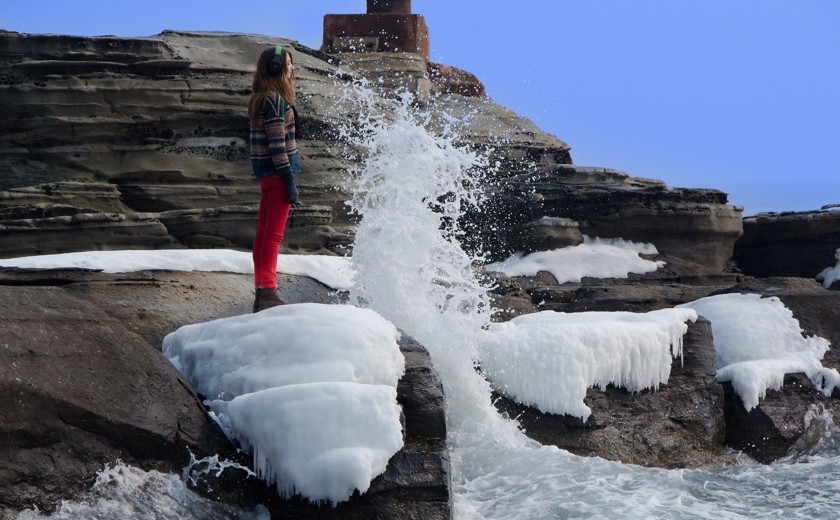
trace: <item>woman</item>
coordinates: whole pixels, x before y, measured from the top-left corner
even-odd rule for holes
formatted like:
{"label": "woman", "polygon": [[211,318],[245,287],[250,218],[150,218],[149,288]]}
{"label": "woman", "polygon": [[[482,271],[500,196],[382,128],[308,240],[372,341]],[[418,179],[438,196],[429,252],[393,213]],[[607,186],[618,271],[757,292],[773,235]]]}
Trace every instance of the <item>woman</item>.
{"label": "woman", "polygon": [[258,59],[252,86],[253,93],[249,99],[248,112],[250,123],[250,152],[253,171],[260,183],[261,193],[257,229],[253,246],[253,257],[256,293],[253,312],[284,304],[277,294],[276,279],[276,265],[279,251],[291,205],[297,202],[298,194],[293,174],[300,171],[295,133],[296,119],[295,115],[294,66],[291,53],[279,46],[263,50]]}

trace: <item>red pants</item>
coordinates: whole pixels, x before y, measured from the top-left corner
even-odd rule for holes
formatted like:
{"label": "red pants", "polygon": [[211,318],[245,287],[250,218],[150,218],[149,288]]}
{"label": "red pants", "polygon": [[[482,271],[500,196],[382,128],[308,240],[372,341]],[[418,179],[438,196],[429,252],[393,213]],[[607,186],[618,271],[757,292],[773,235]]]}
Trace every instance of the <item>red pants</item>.
{"label": "red pants", "polygon": [[282,240],[291,205],[287,202],[287,195],[286,184],[279,176],[271,175],[259,178],[261,191],[257,229],[254,241],[252,254],[253,258],[256,287],[268,288],[276,286],[276,267],[280,244]]}

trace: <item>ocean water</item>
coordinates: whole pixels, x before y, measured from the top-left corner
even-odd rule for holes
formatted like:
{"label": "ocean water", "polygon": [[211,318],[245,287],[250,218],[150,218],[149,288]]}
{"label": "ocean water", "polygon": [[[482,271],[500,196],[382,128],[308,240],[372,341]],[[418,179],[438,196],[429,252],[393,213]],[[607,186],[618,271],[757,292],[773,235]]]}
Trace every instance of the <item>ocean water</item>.
{"label": "ocean water", "polygon": [[[488,171],[487,158],[456,146],[457,127],[440,134],[429,133],[407,96],[393,102],[393,120],[387,123],[365,116],[345,137],[369,157],[355,174],[357,187],[350,205],[362,216],[354,247],[353,266],[357,273],[350,297],[353,303],[372,308],[427,347],[445,388],[455,519],[673,519],[838,518],[836,499],[840,490],[840,442],[831,416],[819,408],[809,410],[806,419],[820,433],[806,450],[770,465],[758,465],[744,456],[736,466],[715,470],[670,470],[652,469],[573,455],[554,447],[542,446],[524,436],[513,421],[499,415],[492,405],[489,384],[474,369],[478,337],[490,322],[491,312],[486,286],[475,274],[473,258],[462,249],[456,239],[461,232],[455,224],[464,208],[479,201],[480,195],[467,188]],[[141,471],[120,465],[104,470],[92,492],[66,504],[51,518],[268,519],[266,510],[242,511],[211,503],[191,493],[180,476]],[[368,103],[383,103],[362,86],[352,95]],[[35,510],[21,513],[21,519],[46,518]]]}
{"label": "ocean water", "polygon": [[[225,469],[226,463],[208,458],[192,462],[181,475],[169,474],[156,471],[146,471],[117,462],[104,468],[99,473],[92,489],[76,499],[63,502],[55,513],[47,515],[37,510],[26,510],[18,514],[18,520],[130,520],[214,520],[219,519],[254,520],[270,520],[270,513],[261,505],[250,511],[246,511],[210,500],[192,492],[187,483],[199,479],[203,474]],[[239,469],[228,469],[228,471],[242,471]],[[244,477],[250,470],[242,473]]]}

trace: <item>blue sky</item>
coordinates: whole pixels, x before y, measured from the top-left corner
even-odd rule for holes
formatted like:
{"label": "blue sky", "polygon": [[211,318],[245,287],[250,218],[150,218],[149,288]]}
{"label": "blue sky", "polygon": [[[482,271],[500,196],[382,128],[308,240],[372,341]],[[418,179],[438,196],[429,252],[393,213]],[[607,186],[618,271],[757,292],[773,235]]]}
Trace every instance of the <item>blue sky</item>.
{"label": "blue sky", "polygon": [[[807,210],[840,201],[840,0],[525,0],[515,3],[492,0],[413,0],[413,12],[424,15],[430,30],[431,60],[467,69],[483,80],[489,95],[570,144],[575,164],[616,168],[637,176],[663,179],[669,186],[717,188],[730,194],[730,203],[745,206],[745,216],[762,211]],[[0,28],[22,32],[92,35],[149,36],[166,29],[215,30],[282,36],[313,47],[320,47],[323,14],[365,12],[365,0],[258,2],[146,0],[135,3],[91,0],[23,2],[0,0]]]}

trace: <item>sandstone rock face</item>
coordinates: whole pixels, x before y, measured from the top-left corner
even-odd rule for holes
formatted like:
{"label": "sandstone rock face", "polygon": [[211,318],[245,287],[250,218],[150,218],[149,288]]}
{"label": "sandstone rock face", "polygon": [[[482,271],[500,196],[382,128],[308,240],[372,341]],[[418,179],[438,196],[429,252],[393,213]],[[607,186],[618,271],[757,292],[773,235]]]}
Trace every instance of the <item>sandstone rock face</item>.
{"label": "sandstone rock face", "polygon": [[486,212],[486,220],[477,224],[480,229],[491,229],[495,226],[503,227],[502,240],[491,242],[489,236],[482,242],[494,244],[492,252],[497,259],[516,251],[530,252],[540,242],[534,242],[531,230],[546,218],[564,218],[577,222],[580,233],[593,237],[618,238],[654,244],[662,255],[672,257],[671,268],[684,277],[722,273],[728,266],[735,241],[741,236],[741,209],[726,204],[726,194],[715,190],[668,188],[660,181],[632,177],[616,170],[565,165],[556,165],[537,169],[532,173],[501,180],[497,189],[503,194],[487,203],[492,210]]}
{"label": "sandstone rock face", "polygon": [[442,93],[453,93],[468,96],[485,96],[485,88],[482,82],[473,74],[458,68],[447,65],[429,62],[427,69],[430,79],[437,92]]}
{"label": "sandstone rock face", "polygon": [[[0,244],[4,257],[92,249],[183,247],[225,247],[250,248],[260,188],[251,176],[246,147],[248,124],[244,111],[256,55],[270,43],[265,38],[222,34],[165,33],[155,38],[130,39],[24,35],[0,32],[0,42],[5,52],[2,64],[3,113],[0,168],[5,172],[0,183],[0,208],[6,243]],[[310,175],[300,179],[301,188],[307,190],[307,206],[292,214],[289,227],[306,227],[320,240],[296,242],[294,235],[283,245],[290,251],[345,247],[347,232],[330,228],[335,197],[321,186],[324,162],[316,159],[309,162]],[[326,72],[318,68],[325,62],[300,52],[301,85],[319,81],[336,68]],[[317,122],[307,127],[317,130],[319,96],[302,94],[302,119]],[[302,146],[302,155],[323,145],[315,136]],[[69,224],[78,231],[72,241],[66,231]],[[317,203],[327,191],[329,205]],[[48,219],[76,217],[72,223]],[[28,248],[13,248],[15,243],[28,243]],[[111,221],[107,230],[98,222]]]}
{"label": "sandstone rock face", "polygon": [[[0,257],[97,249],[184,247],[228,247],[250,249],[260,191],[251,173],[247,147],[248,123],[245,111],[256,58],[263,48],[279,43],[293,50],[296,63],[303,173],[298,176],[302,204],[293,209],[283,251],[344,254],[352,240],[354,219],[344,202],[350,197],[352,171],[359,166],[358,154],[339,139],[343,128],[348,128],[361,107],[352,94],[351,84],[367,79],[370,88],[388,94],[401,87],[413,93],[432,114],[452,113],[454,117],[475,116],[462,124],[463,146],[495,147],[494,158],[517,172],[533,163],[570,162],[568,145],[485,97],[466,98],[458,93],[429,97],[433,89],[423,57],[408,53],[358,53],[332,56],[290,41],[259,36],[218,33],[165,32],[149,38],[84,37],[22,34],[0,31],[0,173]],[[390,120],[393,108],[383,104],[371,107],[373,117]]]}
{"label": "sandstone rock face", "polygon": [[139,336],[95,306],[56,287],[0,287],[2,362],[0,366],[0,444],[4,463],[0,471],[0,504],[18,510],[35,506],[49,511],[61,498],[71,497],[90,484],[97,471],[117,459],[144,468],[178,472],[189,460],[187,448],[199,456],[232,453],[233,447],[214,425],[175,368]]}
{"label": "sandstone rock face", "polygon": [[744,219],[744,235],[736,244],[733,256],[739,267],[744,273],[758,277],[798,277],[813,278],[824,269],[836,265],[835,253],[840,247],[840,211],[826,211],[820,211],[793,213],[766,213]]}
{"label": "sandstone rock face", "polygon": [[404,91],[413,95],[417,101],[427,104],[430,100],[432,84],[427,73],[426,60],[419,54],[404,52],[372,53],[366,52],[344,52],[340,54],[341,63],[351,66],[356,73],[378,87],[383,87],[383,92],[394,96]]}
{"label": "sandstone rock face", "polygon": [[[72,498],[92,483],[97,471],[119,458],[128,465],[177,473],[189,462],[189,450],[199,458],[211,454],[250,466],[250,458],[239,453],[211,420],[189,385],[158,350],[165,335],[183,325],[250,312],[253,299],[252,276],[238,274],[161,271],[109,274],[79,269],[57,270],[0,269],[0,358],[0,453],[6,463],[0,469],[0,513],[34,507],[50,512],[61,499]],[[299,497],[287,501],[279,500],[273,487],[234,470],[204,480],[198,490],[218,499],[250,509],[262,502],[276,517],[449,519],[449,468],[442,388],[424,348],[407,336],[399,343],[406,360],[406,372],[397,387],[398,401],[403,408],[405,447],[392,458],[385,473],[373,481],[368,492],[334,508],[313,506]],[[335,293],[312,279],[280,274],[280,295],[288,302],[336,303]]]}
{"label": "sandstone rock face", "polygon": [[51,253],[61,253],[82,250],[110,250],[158,248],[176,248],[183,247],[168,234],[166,228],[153,213],[80,213],[76,215],[8,221],[0,225],[0,245],[7,257],[15,257]]}
{"label": "sandstone rock face", "polygon": [[656,391],[648,390],[634,394],[609,386],[606,391],[589,388],[585,402],[593,411],[585,423],[577,417],[542,414],[537,410],[501,397],[495,401],[497,408],[518,420],[527,435],[543,444],[551,444],[583,456],[596,455],[606,459],[647,466],[674,468],[716,467],[733,463],[735,457],[722,453],[722,446],[725,433],[723,388],[715,381],[714,352],[710,323],[701,319],[690,326],[684,340],[683,358],[674,360],[669,381]]}

